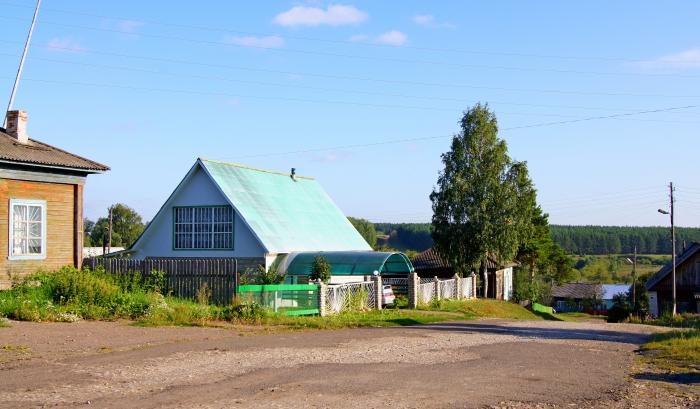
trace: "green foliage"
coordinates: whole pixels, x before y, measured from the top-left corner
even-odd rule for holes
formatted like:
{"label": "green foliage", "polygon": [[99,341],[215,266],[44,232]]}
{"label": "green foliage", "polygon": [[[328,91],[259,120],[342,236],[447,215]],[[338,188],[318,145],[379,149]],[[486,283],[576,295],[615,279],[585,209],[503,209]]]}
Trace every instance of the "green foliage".
{"label": "green foliage", "polygon": [[360,218],[348,217],[348,219],[359,233],[372,248],[376,247],[377,239],[377,232],[374,225],[369,221],[365,219]]}
{"label": "green foliage", "polygon": [[313,281],[320,280],[325,283],[329,283],[331,276],[331,265],[325,257],[321,256],[316,256],[313,262],[311,272],[309,279]]}
{"label": "green foliage", "polygon": [[248,269],[240,275],[240,285],[257,284],[263,285],[272,284],[283,284],[287,274],[279,274],[278,270],[278,263],[275,262],[266,270],[263,265],[258,265],[258,267],[254,269]]}
{"label": "green foliage", "polygon": [[617,294],[613,296],[613,306],[609,309],[607,322],[615,323],[624,321],[628,319],[631,313],[631,307],[628,296],[625,294]]}
{"label": "green foliage", "polygon": [[531,235],[532,212],[535,207],[535,193],[525,163],[514,161],[508,156],[506,143],[497,136],[498,127],[495,115],[484,105],[478,104],[464,113],[461,122],[461,132],[453,137],[451,149],[441,157],[444,167],[439,176],[436,189],[430,195],[433,209],[432,234],[436,250],[448,260],[457,272],[465,274],[485,258],[488,252],[500,260],[511,260],[524,240]]}
{"label": "green foliage", "polygon": [[[132,245],[143,231],[145,226],[141,217],[135,210],[123,204],[119,203],[111,206],[112,212],[112,247],[128,247]],[[95,246],[101,246],[107,242],[109,227],[109,216],[98,218],[90,230],[90,241]]]}
{"label": "green foliage", "polygon": [[431,226],[427,223],[378,223],[374,225],[377,230],[389,236],[387,244],[390,249],[397,249],[406,252],[410,250],[420,252],[426,250],[434,245],[431,235]]}
{"label": "green foliage", "polygon": [[[553,240],[564,248],[569,253],[582,255],[589,254],[609,254],[632,253],[637,245],[637,252],[643,254],[671,254],[671,246],[669,227],[640,227],[618,226],[582,226],[552,225],[551,230],[551,236]],[[688,245],[695,241],[700,242],[700,228],[676,228],[677,241],[680,252],[684,240]]]}
{"label": "green foliage", "polygon": [[[36,273],[13,285],[10,290],[0,291],[0,314],[17,320],[42,321],[66,320],[67,314],[86,319],[102,319],[135,318],[145,314],[159,295],[152,290],[161,284],[155,283],[144,284],[147,280],[142,280],[138,274],[127,274],[116,276],[105,274],[103,270],[94,271],[80,270],[70,267],[66,267],[54,273]],[[155,274],[154,282],[158,281],[159,274]]]}

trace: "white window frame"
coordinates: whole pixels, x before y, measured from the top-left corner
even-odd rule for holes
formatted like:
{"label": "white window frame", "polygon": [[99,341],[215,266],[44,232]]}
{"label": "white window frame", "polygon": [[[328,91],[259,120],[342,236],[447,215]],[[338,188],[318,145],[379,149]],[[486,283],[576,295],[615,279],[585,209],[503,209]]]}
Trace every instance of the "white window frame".
{"label": "white window frame", "polygon": [[[10,199],[9,203],[8,220],[9,229],[8,244],[8,260],[41,260],[46,258],[47,251],[46,246],[46,242],[47,220],[46,215],[47,211],[47,202],[44,200],[20,199]],[[41,248],[42,250],[40,254],[27,254],[17,255],[13,254],[14,240],[14,205],[37,206],[41,207]]]}
{"label": "white window frame", "polygon": [[[172,233],[173,239],[173,251],[229,251],[234,250],[235,218],[235,212],[231,206],[227,205],[220,205],[210,206],[177,206],[173,207],[173,229]],[[177,247],[178,234],[183,234],[177,232],[177,225],[191,225],[191,247]],[[212,247],[195,247],[194,245],[197,235],[202,233],[197,233],[195,225],[210,226],[207,233],[211,236],[209,239]],[[212,211],[211,216],[211,220],[205,224],[195,222],[195,212],[200,211],[205,209]],[[214,218],[214,209],[224,209],[230,212],[231,221],[227,222],[217,222]],[[214,235],[226,234],[230,236],[230,247],[213,247],[215,242]],[[184,210],[191,211],[191,222],[185,223],[177,221],[177,212]],[[230,224],[231,228],[231,232],[216,232],[213,226],[217,224]]]}

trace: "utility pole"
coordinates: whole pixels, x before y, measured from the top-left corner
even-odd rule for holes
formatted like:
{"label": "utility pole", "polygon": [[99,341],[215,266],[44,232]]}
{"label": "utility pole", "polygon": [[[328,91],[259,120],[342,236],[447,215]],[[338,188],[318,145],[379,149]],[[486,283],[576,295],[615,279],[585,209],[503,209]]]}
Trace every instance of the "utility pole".
{"label": "utility pole", "polygon": [[113,220],[113,206],[109,206],[109,213],[108,234],[108,253],[111,253],[112,241]]}
{"label": "utility pole", "polygon": [[658,209],[658,212],[662,214],[669,215],[670,213],[671,230],[672,252],[672,315],[675,316],[677,312],[676,291],[676,245],[675,234],[674,211],[674,191],[673,182],[670,182],[669,186],[670,198],[670,212],[662,209]]}
{"label": "utility pole", "polygon": [[632,276],[633,280],[632,287],[632,309],[633,313],[636,312],[636,275],[637,253],[637,247],[635,244],[634,248],[633,265]]}
{"label": "utility pole", "polygon": [[35,9],[26,41],[24,47],[20,62],[14,83],[6,112],[3,125],[6,129],[7,123],[7,112],[11,111],[16,93],[18,87],[24,64],[35,25],[41,3],[41,0],[37,0],[36,8]]}
{"label": "utility pole", "polygon": [[673,182],[670,182],[669,186],[670,192],[670,216],[671,224],[672,246],[672,303],[673,301],[672,310],[672,314],[674,317],[677,313],[676,281],[676,240],[675,235],[674,212],[674,191]]}

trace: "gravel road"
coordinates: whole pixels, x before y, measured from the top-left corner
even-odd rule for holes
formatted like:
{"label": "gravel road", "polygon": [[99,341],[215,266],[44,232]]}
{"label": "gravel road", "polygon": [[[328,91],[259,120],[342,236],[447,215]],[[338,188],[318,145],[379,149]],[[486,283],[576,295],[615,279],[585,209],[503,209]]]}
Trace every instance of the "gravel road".
{"label": "gravel road", "polygon": [[0,407],[84,406],[153,408],[157,407],[266,408],[310,407],[358,408],[377,407],[589,407],[694,407],[697,392],[692,384],[677,392],[640,378],[634,352],[657,328],[620,324],[482,320],[411,327],[275,333],[264,335],[246,335],[231,329],[201,328],[138,328],[123,323],[81,322],[71,324],[15,323],[0,332]]}

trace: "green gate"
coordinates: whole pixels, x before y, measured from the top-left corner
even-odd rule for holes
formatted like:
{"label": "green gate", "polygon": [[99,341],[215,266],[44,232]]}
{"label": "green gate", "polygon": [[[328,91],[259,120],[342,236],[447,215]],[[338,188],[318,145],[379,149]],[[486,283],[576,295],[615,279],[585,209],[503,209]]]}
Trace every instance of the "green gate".
{"label": "green gate", "polygon": [[311,315],[320,313],[319,304],[319,289],[318,285],[312,284],[282,284],[280,285],[243,285],[239,286],[237,295],[240,301],[252,303],[253,302],[264,306],[276,313],[280,313],[286,315]]}

